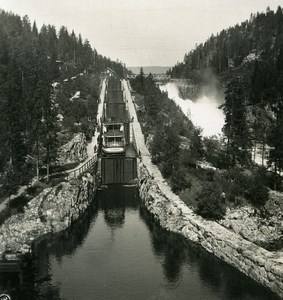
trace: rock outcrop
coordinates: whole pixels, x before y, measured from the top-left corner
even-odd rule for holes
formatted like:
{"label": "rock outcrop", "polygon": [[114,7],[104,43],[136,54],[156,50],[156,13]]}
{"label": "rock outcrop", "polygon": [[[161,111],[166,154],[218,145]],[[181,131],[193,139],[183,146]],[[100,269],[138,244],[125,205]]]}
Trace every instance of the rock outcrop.
{"label": "rock outcrop", "polygon": [[180,198],[171,192],[170,188],[163,179],[160,173],[151,163],[148,157],[143,157],[144,162],[141,162],[139,166],[139,184],[140,196],[145,205],[162,227],[170,231],[180,234],[189,240],[200,245],[209,252],[231,265],[279,295],[283,298],[283,252],[271,252],[264,249],[225,228],[216,222],[205,220],[201,217],[197,215],[182,202]]}
{"label": "rock outcrop", "polygon": [[57,162],[58,165],[62,165],[71,163],[75,163],[84,161],[88,157],[87,152],[87,144],[85,135],[82,133],[78,133],[73,139],[66,144],[60,147],[58,151],[58,155]]}
{"label": "rock outcrop", "polygon": [[[275,214],[271,214],[271,209],[265,210],[271,215],[266,215],[262,216],[263,212],[254,208],[250,206],[245,206],[234,209],[227,209],[226,212],[225,219],[218,222],[222,225],[237,234],[241,235],[242,237],[267,249],[278,249],[283,248],[282,238],[283,234],[283,219],[282,212],[279,208]],[[272,201],[268,201],[267,205],[272,207]]]}
{"label": "rock outcrop", "polygon": [[30,251],[32,242],[36,239],[48,233],[52,233],[59,232],[67,228],[72,222],[80,217],[84,213],[91,202],[95,193],[95,186],[93,178],[90,174],[85,174],[81,180],[73,180],[69,182],[63,182],[52,188],[47,188],[40,194],[29,202],[25,208],[24,213],[14,215],[7,220],[0,228],[0,257],[2,252],[9,250],[16,252],[26,253]]}
{"label": "rock outcrop", "polygon": [[196,100],[200,93],[200,86],[196,84],[193,84],[190,80],[182,79],[171,79],[173,80],[169,81],[175,83],[178,87],[179,91],[179,94],[182,99],[189,99]]}

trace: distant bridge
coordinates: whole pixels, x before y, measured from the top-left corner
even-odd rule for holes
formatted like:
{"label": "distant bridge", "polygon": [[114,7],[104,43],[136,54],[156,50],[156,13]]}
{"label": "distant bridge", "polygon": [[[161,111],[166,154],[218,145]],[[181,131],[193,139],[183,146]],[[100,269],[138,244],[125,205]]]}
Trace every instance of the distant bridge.
{"label": "distant bridge", "polygon": [[[157,74],[151,73],[152,77],[153,75],[153,80],[157,82],[161,82],[163,83],[165,81],[169,81],[171,78],[171,76],[166,74]],[[130,79],[133,79],[137,77],[140,74],[131,74],[133,75],[128,75],[129,80]],[[145,76],[147,76],[150,74],[145,74]]]}

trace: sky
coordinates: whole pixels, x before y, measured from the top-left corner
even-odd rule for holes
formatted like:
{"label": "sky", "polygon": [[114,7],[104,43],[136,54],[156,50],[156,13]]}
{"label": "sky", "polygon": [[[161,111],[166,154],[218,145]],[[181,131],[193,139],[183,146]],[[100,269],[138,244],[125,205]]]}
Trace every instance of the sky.
{"label": "sky", "polygon": [[87,38],[95,49],[100,53],[114,60],[118,59],[124,62],[128,66],[173,66],[178,61],[183,61],[184,55],[194,48],[196,44],[204,42],[212,33],[216,34],[224,29],[246,20],[253,13],[265,11],[268,6],[275,11],[279,5],[283,5],[282,0],[0,0],[0,8],[6,11],[11,11],[21,16],[28,15],[31,21],[35,20],[39,28],[43,23],[57,26],[57,31],[63,25],[67,27],[69,31],[74,30],[77,35],[81,33],[83,38]]}

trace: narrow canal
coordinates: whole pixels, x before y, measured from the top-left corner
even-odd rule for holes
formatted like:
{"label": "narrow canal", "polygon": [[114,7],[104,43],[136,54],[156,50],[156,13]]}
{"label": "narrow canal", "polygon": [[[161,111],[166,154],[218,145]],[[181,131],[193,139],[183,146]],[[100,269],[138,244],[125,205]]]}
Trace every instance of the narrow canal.
{"label": "narrow canal", "polygon": [[0,278],[0,285],[8,284],[13,300],[68,299],[90,300],[95,299],[190,299],[194,300],[217,299],[280,299],[234,269],[201,250],[201,248],[186,242],[177,235],[164,231],[152,218],[142,206],[135,189],[114,187],[98,193],[95,204],[84,218],[74,225],[72,229],[59,236],[40,242],[35,249],[36,255],[32,266],[24,275],[24,285],[20,291],[16,278]]}

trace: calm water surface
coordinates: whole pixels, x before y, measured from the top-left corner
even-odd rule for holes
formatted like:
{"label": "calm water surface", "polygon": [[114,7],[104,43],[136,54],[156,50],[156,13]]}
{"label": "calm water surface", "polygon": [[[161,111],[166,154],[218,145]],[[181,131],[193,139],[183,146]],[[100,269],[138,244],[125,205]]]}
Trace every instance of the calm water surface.
{"label": "calm water surface", "polygon": [[24,286],[20,289],[17,277],[10,275],[0,276],[0,287],[9,291],[14,299],[46,299],[50,300],[73,299],[85,300],[100,299],[190,299],[194,300],[217,299],[280,299],[234,269],[205,252],[199,247],[184,241],[181,237],[163,230],[154,222],[152,218],[142,206],[135,189],[112,187],[101,192],[96,196],[95,204],[84,218],[75,224],[73,228],[56,237],[43,241],[36,246],[34,261],[24,275]]}

